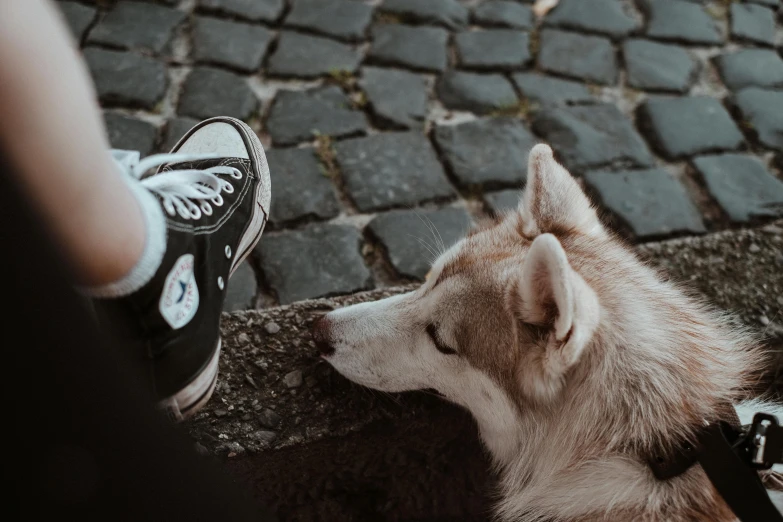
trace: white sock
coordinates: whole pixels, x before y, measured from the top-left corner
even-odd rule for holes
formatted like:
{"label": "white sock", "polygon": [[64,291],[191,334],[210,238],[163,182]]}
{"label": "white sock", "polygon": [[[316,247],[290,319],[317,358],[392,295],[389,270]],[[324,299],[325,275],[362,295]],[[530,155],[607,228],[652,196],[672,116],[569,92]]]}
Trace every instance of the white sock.
{"label": "white sock", "polygon": [[124,174],[120,174],[125,180],[135,197],[141,209],[146,233],[145,244],[142,254],[134,267],[122,278],[111,283],[95,287],[81,287],[82,292],[90,297],[99,298],[116,298],[128,295],[138,290],[150,281],[159,268],[166,250],[166,220],[159,201],[138,181]]}

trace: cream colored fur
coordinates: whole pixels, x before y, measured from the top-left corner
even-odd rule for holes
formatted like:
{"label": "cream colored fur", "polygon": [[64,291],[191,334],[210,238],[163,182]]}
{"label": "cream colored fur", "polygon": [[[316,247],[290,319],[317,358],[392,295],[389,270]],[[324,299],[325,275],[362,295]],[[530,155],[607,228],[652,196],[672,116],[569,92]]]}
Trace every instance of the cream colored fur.
{"label": "cream colored fur", "polygon": [[[764,360],[753,339],[729,319],[710,310],[642,262],[602,226],[588,200],[572,177],[555,161],[549,147],[539,144],[530,153],[527,187],[519,208],[491,227],[473,233],[439,257],[426,284],[408,294],[337,310],[327,315],[329,339],[336,351],[326,359],[343,375],[361,384],[388,392],[432,388],[471,411],[500,474],[500,492],[495,513],[504,521],[728,521],[734,519],[697,464],[681,476],[665,482],[656,480],[643,459],[658,448],[680,443],[702,424],[721,415],[721,405],[740,402]],[[456,350],[456,354],[443,353],[438,346]]]}

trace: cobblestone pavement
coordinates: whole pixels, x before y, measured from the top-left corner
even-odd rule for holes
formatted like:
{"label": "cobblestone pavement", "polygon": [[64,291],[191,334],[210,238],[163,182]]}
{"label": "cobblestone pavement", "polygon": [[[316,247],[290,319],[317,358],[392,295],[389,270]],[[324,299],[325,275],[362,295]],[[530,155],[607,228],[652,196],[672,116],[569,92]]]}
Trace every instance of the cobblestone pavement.
{"label": "cobblestone pavement", "polygon": [[533,16],[528,0],[167,0],[149,1],[81,0],[59,2],[93,75],[113,147],[137,149],[146,154],[166,150],[199,119],[224,114],[244,119],[257,131],[267,150],[274,189],[270,224],[254,256],[233,276],[226,310],[268,306],[408,282],[422,278],[436,247],[456,241],[468,228],[514,206],[526,175],[526,153],[535,142],[546,141],[605,211],[608,224],[634,242],[754,225],[783,214],[783,13],[779,0],[564,0],[541,20]]}

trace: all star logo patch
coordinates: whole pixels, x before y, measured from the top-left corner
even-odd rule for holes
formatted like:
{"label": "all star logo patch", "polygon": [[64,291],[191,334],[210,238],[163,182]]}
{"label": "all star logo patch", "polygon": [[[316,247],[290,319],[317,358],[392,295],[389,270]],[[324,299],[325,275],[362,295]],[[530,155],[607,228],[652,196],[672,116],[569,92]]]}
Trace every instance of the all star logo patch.
{"label": "all star logo patch", "polygon": [[166,278],[164,287],[159,304],[159,309],[162,316],[171,327],[175,329],[183,327],[195,316],[199,303],[199,294],[193,271],[194,263],[194,257],[190,253],[180,257],[176,262]]}

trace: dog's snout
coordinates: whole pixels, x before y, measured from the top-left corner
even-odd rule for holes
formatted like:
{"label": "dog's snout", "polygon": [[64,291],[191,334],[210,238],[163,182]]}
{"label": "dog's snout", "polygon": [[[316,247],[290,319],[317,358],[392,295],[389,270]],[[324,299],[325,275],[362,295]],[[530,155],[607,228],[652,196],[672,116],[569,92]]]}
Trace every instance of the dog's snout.
{"label": "dog's snout", "polygon": [[326,314],[315,321],[312,328],[312,336],[316,346],[323,356],[327,356],[332,355],[335,351],[331,338],[331,324]]}

